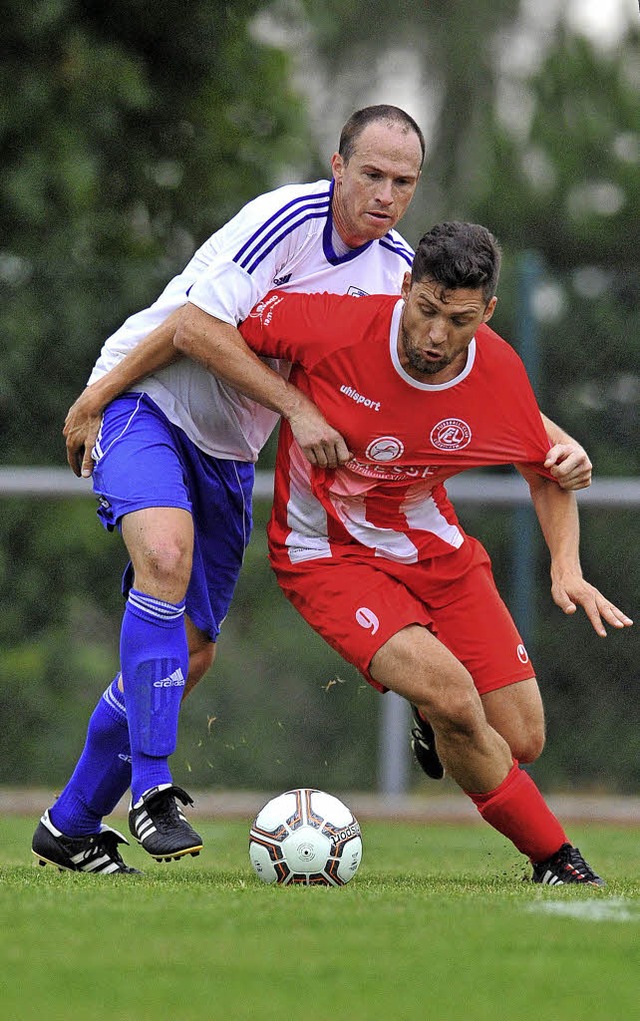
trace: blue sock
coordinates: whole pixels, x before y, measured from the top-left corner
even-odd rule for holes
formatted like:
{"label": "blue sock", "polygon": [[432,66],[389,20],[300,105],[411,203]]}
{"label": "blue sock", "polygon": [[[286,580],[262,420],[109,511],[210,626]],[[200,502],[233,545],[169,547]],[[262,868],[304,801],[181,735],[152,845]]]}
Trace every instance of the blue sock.
{"label": "blue sock", "polygon": [[167,758],[176,750],[178,719],[188,668],[188,649],[184,621],[185,601],[173,604],[130,589],[122,625],[120,649],[132,758],[131,800],[135,803],[146,790],[157,785],[172,782]]}
{"label": "blue sock", "polygon": [[130,785],[131,777],[131,763],[128,727],[123,693],[118,690],[118,675],[101,697],[90,719],[84,749],[68,783],[49,811],[53,825],[68,836],[79,836],[99,832],[102,818],[113,810]]}

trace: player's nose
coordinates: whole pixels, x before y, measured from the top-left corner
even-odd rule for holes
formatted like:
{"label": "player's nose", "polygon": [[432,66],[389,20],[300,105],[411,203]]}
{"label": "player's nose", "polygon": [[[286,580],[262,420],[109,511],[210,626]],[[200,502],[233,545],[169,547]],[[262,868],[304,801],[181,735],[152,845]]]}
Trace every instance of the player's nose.
{"label": "player's nose", "polygon": [[436,318],[429,326],[429,339],[431,343],[438,346],[442,344],[446,341],[447,333],[445,324]]}
{"label": "player's nose", "polygon": [[381,205],[388,206],[393,203],[393,188],[391,180],[384,180],[380,182],[377,191],[377,200]]}

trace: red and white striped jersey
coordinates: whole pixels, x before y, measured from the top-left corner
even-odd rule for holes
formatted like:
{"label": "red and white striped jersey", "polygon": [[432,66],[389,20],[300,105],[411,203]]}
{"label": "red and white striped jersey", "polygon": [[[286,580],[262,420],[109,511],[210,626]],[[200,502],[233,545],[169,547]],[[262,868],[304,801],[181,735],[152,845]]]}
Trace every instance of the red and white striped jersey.
{"label": "red and white striped jersey", "polygon": [[469,345],[466,366],[453,381],[435,385],[417,381],[402,369],[396,345],[403,302],[392,296],[351,297],[326,294],[301,295],[275,291],[257,305],[239,329],[255,352],[292,361],[291,380],[315,402],[331,425],[341,432],[354,457],[347,465],[331,470],[311,467],[294,438],[286,421],[282,421],[276,464],[274,503],[269,535],[274,561],[285,555],[291,563],[348,554],[354,543],[374,556],[407,563],[445,554],[461,546],[465,537],[442,483],[466,468],[524,462],[546,477],[551,477],[543,466],[549,444],[526,370],[514,349],[484,324]]}

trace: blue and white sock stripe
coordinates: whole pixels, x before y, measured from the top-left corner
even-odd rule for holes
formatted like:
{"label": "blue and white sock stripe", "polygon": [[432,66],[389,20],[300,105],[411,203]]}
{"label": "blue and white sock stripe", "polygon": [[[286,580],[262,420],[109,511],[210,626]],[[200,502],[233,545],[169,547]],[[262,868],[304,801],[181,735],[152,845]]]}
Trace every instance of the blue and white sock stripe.
{"label": "blue and white sock stripe", "polygon": [[119,690],[117,686],[118,682],[118,676],[105,691],[102,696],[104,701],[113,709],[124,717],[126,717],[126,707],[124,701],[124,695]]}
{"label": "blue and white sock stripe", "polygon": [[283,238],[307,220],[326,216],[330,207],[330,188],[324,192],[301,196],[292,200],[267,219],[251,236],[234,256],[233,261],[250,273]]}
{"label": "blue and white sock stripe", "polygon": [[128,601],[132,607],[146,615],[167,622],[177,620],[184,616],[186,600],[182,600],[179,604],[173,604],[150,596],[133,589],[130,589],[128,597]]}

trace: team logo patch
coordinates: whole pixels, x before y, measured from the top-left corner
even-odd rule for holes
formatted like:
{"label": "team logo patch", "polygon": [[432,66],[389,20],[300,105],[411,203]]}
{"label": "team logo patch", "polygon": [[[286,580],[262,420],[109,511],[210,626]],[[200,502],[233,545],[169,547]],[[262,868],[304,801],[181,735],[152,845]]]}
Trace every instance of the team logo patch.
{"label": "team logo patch", "polygon": [[460,419],[454,418],[449,418],[440,421],[433,428],[430,435],[431,443],[440,450],[459,450],[464,448],[470,443],[472,436],[471,430],[467,423]]}
{"label": "team logo patch", "polygon": [[518,644],[516,652],[519,659],[521,663],[525,664],[529,661],[529,657],[525,647],[523,644]]}
{"label": "team logo patch", "polygon": [[372,441],[367,448],[365,452],[366,457],[370,460],[378,462],[388,462],[396,460],[404,453],[404,445],[400,440],[392,436],[383,436]]}
{"label": "team logo patch", "polygon": [[358,287],[351,285],[346,293],[351,296],[359,296],[357,297],[368,296],[368,292],[367,292]]}

